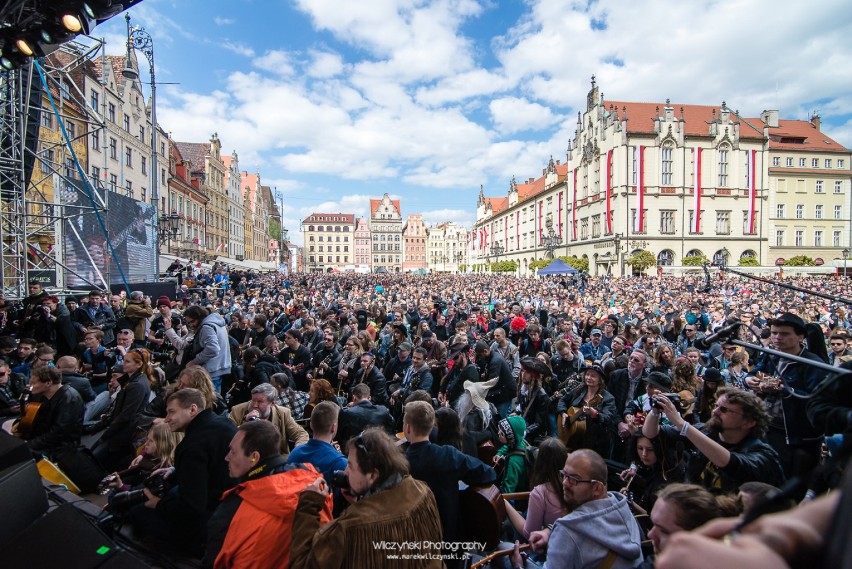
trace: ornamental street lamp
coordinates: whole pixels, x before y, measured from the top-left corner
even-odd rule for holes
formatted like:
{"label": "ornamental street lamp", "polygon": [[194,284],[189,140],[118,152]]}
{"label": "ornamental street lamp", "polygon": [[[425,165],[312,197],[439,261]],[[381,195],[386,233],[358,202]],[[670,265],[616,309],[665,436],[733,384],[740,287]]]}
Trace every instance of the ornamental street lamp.
{"label": "ornamental street lamp", "polygon": [[503,245],[499,241],[495,241],[492,245],[490,249],[491,254],[495,257],[495,263],[499,263],[500,256],[504,253],[505,249]]}
{"label": "ornamental street lamp", "polygon": [[617,266],[619,270],[619,276],[623,276],[623,272],[621,262],[621,240],[624,236],[620,233],[615,233],[613,237],[613,241],[615,252],[615,261]]}
{"label": "ornamental street lamp", "polygon": [[[158,192],[158,158],[156,145],[157,121],[156,86],[153,41],[151,35],[139,26],[130,27],[130,15],[126,13],[125,17],[127,29],[127,58],[125,67],[122,71],[122,77],[133,81],[139,77],[137,70],[130,65],[131,55],[131,49],[135,49],[143,54],[148,61],[151,80],[151,167],[149,181],[151,192],[151,201],[156,219],[159,199]],[[155,254],[155,265],[157,272],[159,269],[159,238]]]}
{"label": "ornamental street lamp", "polygon": [[180,215],[175,211],[173,211],[169,214],[164,214],[158,218],[158,240],[159,244],[163,244],[169,241],[176,239],[180,228]]}
{"label": "ornamental street lamp", "polygon": [[847,273],[847,259],[849,254],[849,250],[848,248],[844,248],[843,250],[842,248],[843,266],[843,276],[845,277]]}
{"label": "ornamental street lamp", "polygon": [[552,221],[549,217],[545,224],[547,232],[543,239],[543,243],[546,253],[547,258],[552,259],[554,258],[554,251],[562,242],[562,238],[553,230]]}

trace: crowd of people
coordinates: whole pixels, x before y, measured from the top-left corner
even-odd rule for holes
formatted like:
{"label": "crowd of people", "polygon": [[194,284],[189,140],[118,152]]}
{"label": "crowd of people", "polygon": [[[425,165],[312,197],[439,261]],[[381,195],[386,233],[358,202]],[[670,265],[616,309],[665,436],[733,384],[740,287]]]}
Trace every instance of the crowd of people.
{"label": "crowd of people", "polygon": [[[800,277],[773,283],[732,275],[521,278],[503,275],[254,274],[215,266],[212,273],[181,277],[173,294],[152,299],[137,291],[52,297],[35,281],[21,304],[0,299],[0,408],[7,429],[26,439],[34,455],[58,462],[85,443],[104,472],[110,507],[139,537],[200,560],[203,567],[462,567],[463,554],[484,554],[460,487],[493,487],[506,497],[502,541],[530,543],[532,552],[525,558],[519,548],[492,564],[534,567],[692,567],[722,559],[768,562],[756,553],[768,548],[790,566],[819,552],[827,567],[852,560],[831,519],[845,520],[850,476],[845,474],[852,422],[852,394],[844,368],[852,367],[852,283],[843,277]],[[782,530],[788,546],[780,550],[773,544]],[[416,544],[418,551],[399,551],[400,544]]]}

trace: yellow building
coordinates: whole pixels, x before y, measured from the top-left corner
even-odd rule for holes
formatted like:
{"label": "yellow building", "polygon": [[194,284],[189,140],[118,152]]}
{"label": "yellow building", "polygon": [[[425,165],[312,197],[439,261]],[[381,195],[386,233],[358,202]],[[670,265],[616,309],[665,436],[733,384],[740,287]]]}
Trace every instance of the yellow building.
{"label": "yellow building", "polygon": [[214,259],[218,256],[226,256],[228,249],[228,212],[229,202],[226,192],[225,185],[226,167],[221,157],[221,144],[215,132],[207,143],[191,143],[179,142],[175,143],[183,158],[192,164],[191,175],[199,177],[202,181],[201,189],[208,197],[205,213],[205,240],[203,244],[208,259]]}

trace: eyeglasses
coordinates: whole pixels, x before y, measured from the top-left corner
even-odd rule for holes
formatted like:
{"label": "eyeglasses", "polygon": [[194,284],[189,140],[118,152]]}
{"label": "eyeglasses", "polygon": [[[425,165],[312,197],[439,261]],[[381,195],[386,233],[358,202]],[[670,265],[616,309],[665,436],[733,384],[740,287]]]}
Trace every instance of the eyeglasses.
{"label": "eyeglasses", "polygon": [[743,414],[741,411],[737,411],[724,405],[716,404],[713,408],[719,410],[720,413],[725,414],[730,413],[742,415]]}
{"label": "eyeglasses", "polygon": [[53,358],[46,358],[48,359],[43,358],[39,358],[39,361],[46,363],[48,363],[53,362]]}
{"label": "eyeglasses", "polygon": [[597,483],[601,481],[590,479],[582,479],[575,475],[566,473],[565,471],[560,470],[558,473],[560,481],[563,482],[567,480],[570,486],[576,486],[582,483],[591,484]]}

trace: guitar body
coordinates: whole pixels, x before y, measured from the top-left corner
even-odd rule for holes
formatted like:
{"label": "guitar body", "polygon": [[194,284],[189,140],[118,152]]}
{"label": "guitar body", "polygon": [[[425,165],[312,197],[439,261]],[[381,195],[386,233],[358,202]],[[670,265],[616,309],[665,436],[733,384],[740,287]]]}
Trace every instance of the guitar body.
{"label": "guitar body", "polygon": [[41,402],[29,402],[25,404],[25,411],[20,421],[15,426],[13,431],[26,441],[32,438],[32,432],[37,413],[40,410]]}
{"label": "guitar body", "polygon": [[462,515],[462,521],[466,541],[474,541],[486,544],[485,550],[491,550],[496,548],[500,541],[500,533],[502,524],[506,517],[505,503],[498,487],[493,485],[478,487],[469,487],[460,493],[460,503]]}
{"label": "guitar body", "polygon": [[[558,438],[570,449],[582,448],[586,432],[586,416],[582,413],[583,407],[572,406],[564,413],[567,417],[566,425],[563,425],[563,421],[557,419]],[[598,392],[588,403],[588,407],[595,408],[603,402],[603,398]]]}

